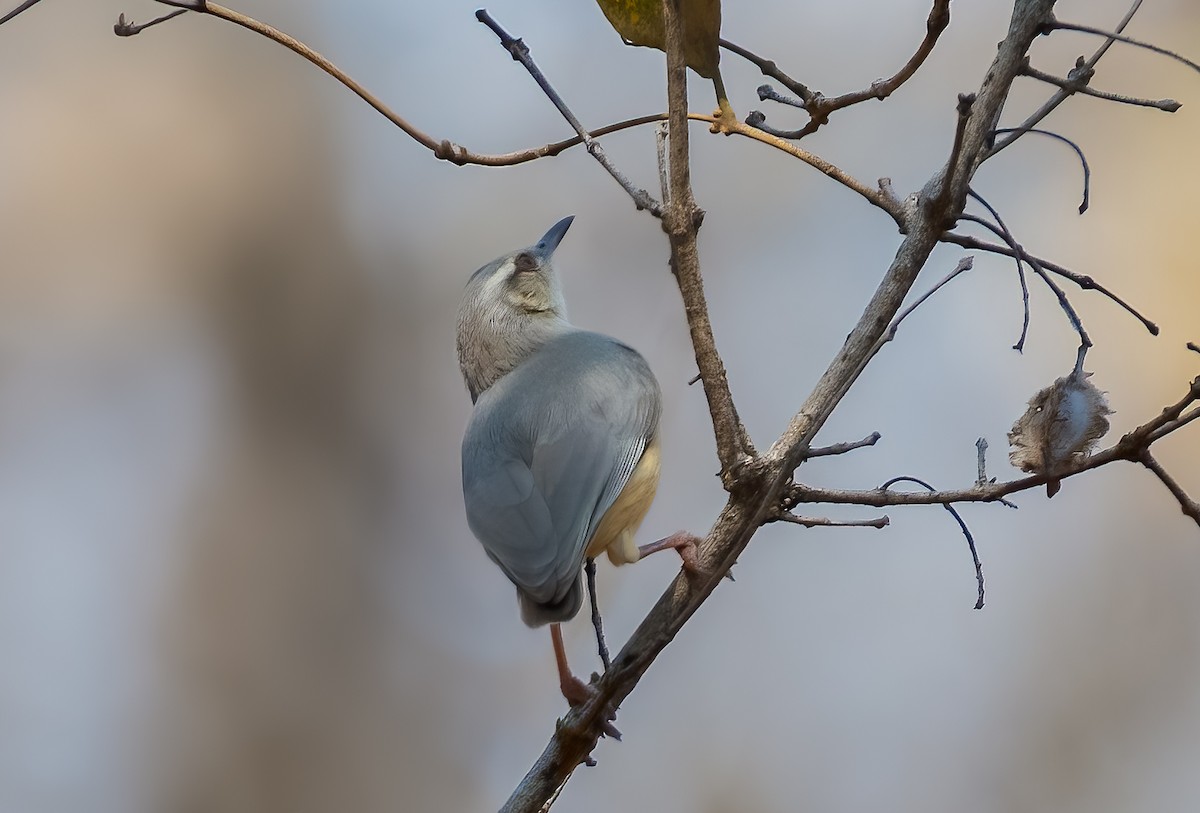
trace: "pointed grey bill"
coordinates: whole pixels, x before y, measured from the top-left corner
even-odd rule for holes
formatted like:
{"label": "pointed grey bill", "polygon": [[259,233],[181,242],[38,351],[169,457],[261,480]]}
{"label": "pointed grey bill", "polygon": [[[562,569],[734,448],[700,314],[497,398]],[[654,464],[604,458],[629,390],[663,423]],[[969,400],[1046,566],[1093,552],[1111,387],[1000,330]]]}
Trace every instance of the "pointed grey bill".
{"label": "pointed grey bill", "polygon": [[542,238],[533,248],[542,258],[549,258],[554,252],[573,221],[575,215],[570,215],[557,222]]}

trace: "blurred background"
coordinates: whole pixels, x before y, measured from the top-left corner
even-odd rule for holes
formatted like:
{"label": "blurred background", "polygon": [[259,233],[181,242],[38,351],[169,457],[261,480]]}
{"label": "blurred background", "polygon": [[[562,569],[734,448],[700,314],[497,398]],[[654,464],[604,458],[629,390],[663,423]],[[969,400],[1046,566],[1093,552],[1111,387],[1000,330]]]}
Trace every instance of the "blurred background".
{"label": "blurred background", "polygon": [[[576,324],[616,335],[645,353],[664,386],[664,484],[643,529],[644,542],[682,528],[705,533],[723,503],[706,410],[661,232],[582,150],[516,168],[488,169],[439,162],[326,76],[277,46],[212,18],[189,15],[126,41],[110,33],[119,11],[145,22],[163,6],[62,0],[39,5],[0,30],[0,810],[16,813],[269,813],[495,810],[541,751],[562,712],[548,636],[520,624],[512,588],[466,529],[459,485],[459,442],[470,408],[453,351],[457,298],[471,270],[533,240],[565,213],[578,216],[557,257]],[[601,742],[597,768],[576,771],[556,809],[575,811],[1194,811],[1200,799],[1200,612],[1195,599],[1200,533],[1151,474],[1127,464],[1072,478],[1051,504],[1037,491],[1018,496],[1019,508],[965,506],[988,577],[987,607],[977,612],[969,551],[949,515],[935,507],[891,510],[888,530],[767,528],[620,710],[624,743]],[[1087,362],[1115,410],[1111,440],[1180,397],[1200,362],[1183,344],[1200,338],[1200,282],[1196,254],[1200,76],[1164,58],[1118,45],[1100,65],[1096,88],[1185,103],[1176,115],[1076,98],[1045,123],[1081,143],[1093,168],[1092,209],[1080,218],[1081,167],[1063,145],[1031,135],[987,165],[975,181],[1028,249],[1107,283],[1164,328],[1157,339],[1103,297],[1066,286],[1097,344]],[[700,240],[715,330],[744,420],[761,449],[775,439],[850,329],[900,241],[890,220],[806,166],[749,141],[712,137],[695,126],[693,179],[707,218]],[[878,446],[804,467],[805,482],[860,489],[906,473],[948,488],[975,480],[975,438],[990,440],[989,474],[1010,478],[1005,434],[1031,394],[1071,368],[1077,343],[1050,293],[1032,282],[1033,326],[1024,356],[1012,351],[1022,314],[1012,263],[979,255],[974,269],[921,308],[871,366],[818,439],[830,443],[882,432]],[[527,75],[473,18],[475,3],[255,1],[239,7],[314,45],[426,132],[490,153],[564,139],[570,132]],[[890,100],[845,110],[805,145],[867,181],[886,175],[907,195],[943,163],[953,136],[955,93],[978,89],[1012,4],[958,0],[951,26],[922,72]],[[829,94],[861,87],[899,67],[923,36],[928,0],[776,3],[726,6],[723,36],[777,60],[788,73]],[[593,2],[499,2],[488,9],[518,37],[589,126],[664,109],[661,53],[623,47]],[[614,651],[670,582],[679,562],[669,555],[618,571],[601,564],[601,598]],[[1200,8],[1188,0],[1149,1],[1127,33],[1200,58]],[[643,186],[656,189],[650,127],[606,138],[608,153]],[[724,73],[738,114],[762,107],[776,126],[799,125],[795,112],[757,102],[754,68],[725,54]],[[1200,495],[1200,430],[1190,427],[1155,450],[1193,496]],[[1061,75],[1098,40],[1065,32],[1035,43],[1034,66]],[[1126,10],[1123,0],[1063,0],[1060,18],[1111,28]],[[577,672],[598,669],[590,625],[570,624],[567,644]],[[1051,90],[1021,79],[1005,118],[1018,123]],[[939,280],[963,253],[949,246],[936,252],[917,289]],[[711,88],[692,77],[693,109],[711,110]]]}

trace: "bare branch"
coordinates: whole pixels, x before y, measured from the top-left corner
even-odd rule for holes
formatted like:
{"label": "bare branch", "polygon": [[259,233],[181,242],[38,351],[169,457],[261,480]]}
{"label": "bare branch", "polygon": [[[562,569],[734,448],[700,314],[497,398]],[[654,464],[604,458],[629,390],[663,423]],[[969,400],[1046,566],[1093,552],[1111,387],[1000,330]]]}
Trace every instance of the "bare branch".
{"label": "bare branch", "polygon": [[879,341],[875,353],[884,344],[893,340],[901,322],[940,289],[959,275],[973,268],[973,256],[962,257],[953,270],[903,311],[895,318]]}
{"label": "bare branch", "polygon": [[[985,591],[984,577],[974,538],[965,522],[958,511],[953,505],[947,503],[942,506],[953,516],[967,541],[974,565],[977,583],[977,602],[973,607],[977,610],[982,609],[984,605]],[[891,486],[901,482],[910,482],[923,487],[929,492],[937,492],[930,484],[918,478],[907,476],[899,476],[889,480],[880,486],[880,490],[889,490]]]}
{"label": "bare branch", "polygon": [[143,24],[136,24],[131,20],[127,21],[124,14],[119,14],[117,23],[114,26],[114,32],[117,36],[126,37],[133,36],[148,28],[173,19],[189,11],[182,8],[161,16]]}
{"label": "bare branch", "polygon": [[[831,163],[789,141],[769,133],[750,124],[734,121],[729,130],[730,134],[740,135],[764,143],[803,161],[844,186],[856,192],[872,204],[888,213],[898,225],[903,226],[906,214],[902,204],[881,187],[872,187],[855,178]],[[702,117],[694,115],[688,116],[693,120],[716,120],[712,117]]]}
{"label": "bare branch", "polygon": [[[809,122],[802,128],[792,131],[776,130],[765,125],[765,117],[760,111],[752,111],[746,122],[778,137],[788,139],[800,139],[814,132],[828,122],[830,113],[872,99],[885,100],[913,76],[932,52],[940,36],[950,22],[950,0],[934,0],[926,22],[926,35],[911,58],[891,78],[875,80],[869,87],[830,98],[809,89],[778,71],[774,64],[724,41],[722,45],[757,65],[763,73],[782,82],[802,100],[804,109],[810,114]],[[759,89],[760,99],[773,97],[764,95],[764,88]]]}
{"label": "bare branch", "polygon": [[[1015,128],[1016,132],[991,147],[984,158],[990,158],[1021,137],[1025,128],[1034,127],[1073,94],[1070,90],[1060,89],[1037,110]],[[1075,70],[1071,72],[1070,79],[1086,75],[1089,79],[1094,70],[1095,66],[1116,40],[1109,37],[1086,61],[1081,60],[1077,64]],[[1115,29],[1118,34],[1123,31],[1140,8],[1143,0],[1135,0]]]}
{"label": "bare branch", "polygon": [[23,3],[5,15],[0,20],[0,25],[2,25],[38,3],[41,0],[26,0]]}
{"label": "bare branch", "polygon": [[1161,465],[1148,449],[1141,450],[1140,462],[1147,468],[1153,472],[1179,502],[1182,512],[1193,519],[1200,526],[1200,504],[1190,498],[1186,492],[1178,483]]}
{"label": "bare branch", "polygon": [[597,640],[598,655],[606,672],[611,666],[611,659],[604,635],[602,619],[599,608],[596,586],[596,569],[595,560],[589,557],[585,561],[584,569],[591,608],[591,619]]}
{"label": "bare branch", "polygon": [[796,483],[790,486],[781,504],[784,510],[791,510],[801,504],[847,504],[876,507],[977,502],[996,502],[1009,495],[1044,485],[1048,479],[1064,479],[1118,461],[1140,462],[1142,452],[1156,442],[1200,417],[1200,408],[1185,412],[1191,406],[1200,401],[1200,376],[1190,383],[1188,392],[1176,403],[1165,408],[1161,413],[1120,438],[1115,444],[1084,459],[1068,464],[1051,475],[1039,474],[1005,482],[976,484],[969,488],[931,492],[901,493],[882,489],[866,490],[826,489]]}
{"label": "bare branch", "polygon": [[[1027,128],[1021,132],[1035,133],[1053,138],[1066,144],[1074,150],[1081,163],[1083,172],[1083,198],[1078,210],[1081,215],[1086,211],[1089,205],[1090,191],[1090,168],[1082,149],[1072,140],[1056,132],[1034,128]],[[993,133],[1000,134],[1018,132],[1017,128],[999,128]]]}
{"label": "bare branch", "polygon": [[732,398],[723,362],[716,348],[700,270],[697,235],[704,215],[693,198],[690,177],[689,135],[687,125],[686,66],[683,55],[681,14],[675,4],[679,0],[663,0],[668,38],[668,101],[669,105],[668,148],[669,205],[664,213],[663,224],[671,245],[671,266],[681,293],[697,364],[712,418],[723,479],[727,486],[734,470],[755,453],[742,425]]}
{"label": "bare branch", "polygon": [[[1178,101],[1171,99],[1156,100],[1133,97],[1095,89],[1090,87],[1083,78],[1061,78],[1034,68],[1027,64],[1023,72],[1024,75],[1056,86],[1071,93],[1076,93],[1113,102],[1156,109],[1171,113],[1178,111],[1183,106]],[[1018,128],[1010,128],[1006,132],[1018,132]]]}
{"label": "bare branch", "polygon": [[881,438],[880,433],[876,431],[858,441],[852,442],[846,442],[810,449],[805,456],[805,460],[825,456],[840,455],[861,448],[875,445]]}
{"label": "bare branch", "polygon": [[[1070,280],[1082,289],[1097,291],[1124,309],[1141,322],[1152,335],[1158,335],[1160,331],[1159,327],[1140,313],[1119,296],[1089,276],[1076,273],[1062,266],[1040,257],[1035,257],[1038,263],[1047,271]],[[970,249],[976,249],[1015,258],[1019,255],[1010,247],[986,242],[972,236],[948,232],[942,236],[942,241],[955,244]]]}
{"label": "bare branch", "polygon": [[1106,38],[1110,41],[1116,41],[1142,48],[1166,56],[1200,72],[1200,65],[1174,51],[1123,35],[1117,32],[1111,32],[1095,27],[1058,21],[1054,20],[1045,27],[1047,32],[1055,30],[1067,30],[1098,35]]}
{"label": "bare branch", "polygon": [[[964,213],[959,217],[979,223],[1003,238],[1009,245],[1019,260],[1026,262],[1051,290],[1055,295],[1068,320],[1080,337],[1081,345],[1081,356],[1093,344],[1078,315],[1062,288],[1050,278],[1049,273],[1017,243],[1011,232],[1000,217],[997,211],[984,199],[973,191],[969,191],[970,196],[979,202],[986,208],[996,221],[995,226],[982,218]],[[1025,337],[1024,332],[1018,345],[1022,345]]]}
{"label": "bare branch", "polygon": [[662,207],[649,193],[633,184],[608,158],[601,144],[592,138],[534,62],[527,47],[521,39],[510,36],[490,15],[486,9],[478,9],[475,17],[494,32],[515,61],[519,61],[583,141],[588,151],[621,186],[632,199],[639,210],[647,210],[656,217],[662,217]]}
{"label": "bare branch", "polygon": [[783,73],[774,61],[759,56],[723,38],[718,41],[720,46],[754,64],[763,74],[780,82],[804,102],[808,102],[813,98],[814,94],[807,86]]}
{"label": "bare branch", "polygon": [[800,525],[807,528],[822,527],[870,527],[881,529],[887,527],[890,523],[889,517],[885,515],[877,518],[864,520],[836,520],[824,518],[799,516],[788,512],[781,512],[774,520]]}

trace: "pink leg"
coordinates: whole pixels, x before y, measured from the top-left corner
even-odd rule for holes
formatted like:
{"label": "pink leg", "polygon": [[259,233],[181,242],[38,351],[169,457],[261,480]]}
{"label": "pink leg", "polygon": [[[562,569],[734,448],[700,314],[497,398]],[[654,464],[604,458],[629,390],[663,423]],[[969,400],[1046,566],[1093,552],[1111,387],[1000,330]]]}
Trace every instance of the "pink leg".
{"label": "pink leg", "polygon": [[[568,666],[560,623],[550,624],[550,629],[560,683],[560,690],[572,708],[584,705],[595,697],[597,690],[573,674]],[[611,722],[616,716],[615,710],[609,709],[602,727],[605,734],[613,739],[620,740],[621,734]]]}
{"label": "pink leg", "polygon": [[697,554],[697,545],[702,539],[685,531],[680,531],[662,539],[639,547],[639,558],[643,558],[654,553],[669,549],[675,549],[682,560],[684,569],[695,574],[701,574],[705,572],[699,565]]}

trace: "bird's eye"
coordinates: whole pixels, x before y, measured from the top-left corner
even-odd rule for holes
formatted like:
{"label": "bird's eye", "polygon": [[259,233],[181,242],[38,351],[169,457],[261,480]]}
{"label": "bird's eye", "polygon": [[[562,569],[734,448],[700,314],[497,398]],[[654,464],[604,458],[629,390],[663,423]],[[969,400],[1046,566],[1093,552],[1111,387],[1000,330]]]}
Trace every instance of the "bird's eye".
{"label": "bird's eye", "polygon": [[538,267],[538,263],[534,257],[527,253],[522,253],[517,255],[514,261],[514,273],[530,273],[536,271]]}

